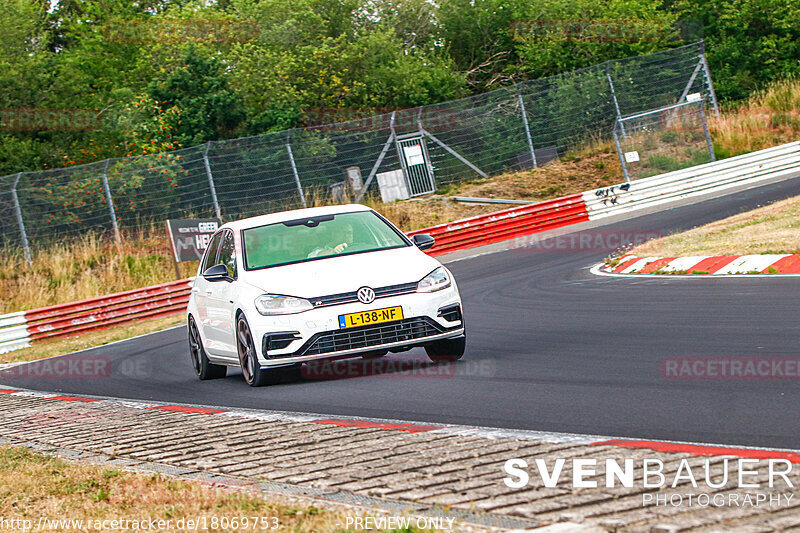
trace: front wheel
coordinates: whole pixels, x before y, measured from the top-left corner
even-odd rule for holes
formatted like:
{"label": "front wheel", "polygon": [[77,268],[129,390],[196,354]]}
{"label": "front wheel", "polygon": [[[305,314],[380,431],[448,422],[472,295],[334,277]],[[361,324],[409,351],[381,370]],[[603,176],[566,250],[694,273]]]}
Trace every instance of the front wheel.
{"label": "front wheel", "polygon": [[465,352],[466,342],[466,335],[454,338],[435,341],[425,346],[426,353],[431,360],[435,362],[453,362],[462,358]]}
{"label": "front wheel", "polygon": [[276,384],[280,381],[281,375],[278,371],[261,368],[257,358],[257,354],[249,326],[244,316],[240,315],[237,320],[237,349],[242,373],[247,384],[253,387],[259,387],[265,385],[272,385]]}
{"label": "front wheel", "polygon": [[188,323],[189,343],[189,349],[192,365],[196,373],[200,380],[207,380],[225,377],[227,372],[227,366],[214,364],[210,362],[205,352],[199,332],[194,320],[191,316]]}

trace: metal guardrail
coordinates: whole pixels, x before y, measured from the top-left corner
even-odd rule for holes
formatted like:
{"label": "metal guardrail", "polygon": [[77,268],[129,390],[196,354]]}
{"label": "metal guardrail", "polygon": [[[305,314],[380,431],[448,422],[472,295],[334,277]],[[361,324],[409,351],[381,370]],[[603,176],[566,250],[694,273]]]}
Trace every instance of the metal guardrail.
{"label": "metal guardrail", "polygon": [[144,319],[164,316],[183,311],[188,302],[192,278],[171,282],[90,299],[4,315],[0,315],[0,354],[27,347],[34,341],[48,338],[73,336],[85,332]]}
{"label": "metal guardrail", "polygon": [[630,211],[646,208],[682,199],[737,186],[743,183],[754,183],[800,171],[800,142],[794,142],[759,151],[631,182],[629,187],[616,186],[597,189],[583,193],[590,221]]}
{"label": "metal guardrail", "polygon": [[409,235],[426,233],[436,238],[436,243],[430,251],[431,255],[438,255],[519,237],[589,220],[582,193],[478,216],[450,223],[413,231]]}
{"label": "metal guardrail", "polygon": [[[437,239],[429,254],[439,255],[511,239],[586,221],[653,206],[732,187],[745,183],[754,183],[800,171],[800,141],[752,153],[632,182],[629,187],[619,185],[509,209],[409,232],[409,236],[426,232]],[[183,312],[188,302],[192,278],[181,280],[91,299],[32,310],[0,315],[0,354],[30,346],[30,342],[42,339],[68,336],[143,319]]]}

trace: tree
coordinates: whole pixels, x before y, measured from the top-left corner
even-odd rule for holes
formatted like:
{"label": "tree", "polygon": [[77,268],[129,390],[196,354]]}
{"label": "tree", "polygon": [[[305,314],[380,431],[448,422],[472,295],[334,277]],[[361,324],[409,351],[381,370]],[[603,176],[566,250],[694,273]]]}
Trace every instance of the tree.
{"label": "tree", "polygon": [[468,82],[477,93],[511,82],[504,72],[508,65],[514,64],[517,60],[511,36],[515,13],[515,4],[522,0],[442,0],[437,15],[439,23],[439,35],[450,57],[459,71],[465,73]]}
{"label": "tree", "polygon": [[246,114],[240,97],[228,84],[228,75],[221,61],[213,57],[208,58],[200,55],[194,47],[190,47],[185,54],[183,66],[169,73],[165,79],[152,81],[148,88],[148,93],[162,109],[177,108],[181,118],[174,123],[176,141],[183,146],[189,146],[232,136],[245,118]]}
{"label": "tree", "polygon": [[783,77],[800,74],[800,0],[710,0],[702,2],[687,0],[669,2],[668,9],[685,21],[697,20],[702,24],[709,64],[718,97],[725,100],[743,99],[754,90],[765,86],[769,81]]}
{"label": "tree", "polygon": [[620,0],[603,4],[594,0],[569,0],[551,1],[539,0],[535,2],[522,2],[515,8],[513,30],[514,50],[520,61],[506,70],[510,73],[518,73],[529,79],[544,77],[578,69],[613,59],[646,54],[685,43],[679,41],[678,31],[674,26],[675,14],[659,10],[659,3],[652,0]]}

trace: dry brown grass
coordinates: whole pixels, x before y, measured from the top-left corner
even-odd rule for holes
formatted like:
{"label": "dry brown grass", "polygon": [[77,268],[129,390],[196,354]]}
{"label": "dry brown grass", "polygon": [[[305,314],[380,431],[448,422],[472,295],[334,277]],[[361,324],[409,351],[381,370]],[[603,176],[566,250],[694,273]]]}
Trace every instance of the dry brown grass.
{"label": "dry brown grass", "polygon": [[[161,227],[133,234],[125,234],[123,243],[118,246],[93,234],[88,234],[78,240],[47,247],[33,249],[33,268],[28,268],[20,250],[5,250],[0,256],[0,314],[18,310],[35,308],[84,299],[165,282],[175,279],[174,267],[170,258],[168,241],[165,230]],[[186,277],[195,273],[197,266],[195,262],[181,264],[181,276]]]}
{"label": "dry brown grass", "polygon": [[99,346],[172,327],[186,323],[185,315],[181,312],[171,316],[144,320],[117,326],[107,329],[86,332],[74,337],[48,339],[37,341],[30,347],[0,355],[0,362],[7,363],[30,361],[61,355]]}
{"label": "dry brown grass", "polygon": [[719,120],[710,113],[709,124],[710,132],[718,155],[729,157],[755,151],[800,139],[800,80],[787,79],[775,82],[762,91],[752,95],[747,102],[732,109],[726,110]]}
{"label": "dry brown grass", "polygon": [[797,196],[680,233],[653,240],[635,248],[630,252],[640,256],[659,256],[722,255],[776,253],[800,253],[800,196]]}
{"label": "dry brown grass", "polygon": [[539,201],[582,192],[619,183],[623,180],[620,162],[613,145],[607,143],[593,146],[591,150],[570,152],[559,160],[536,169],[502,174],[488,179],[478,180],[463,184],[448,191],[449,195],[495,198],[521,199]]}
{"label": "dry brown grass", "polygon": [[[172,527],[168,531],[201,531],[203,528],[178,528],[179,520],[204,520],[210,531],[254,531],[343,532],[346,517],[363,516],[363,512],[325,509],[306,504],[293,504],[289,500],[265,497],[255,493],[227,490],[200,483],[186,482],[158,475],[144,475],[76,462],[69,462],[47,455],[34,453],[24,448],[4,446],[0,448],[0,516],[9,527],[4,531],[22,531],[22,520],[32,520],[34,529],[41,518],[83,521],[83,527],[65,525],[36,528],[40,531],[100,531],[90,526],[88,521],[135,520],[172,520]],[[213,519],[239,519],[243,517],[266,517],[268,526],[254,529],[252,519],[247,527],[231,527],[231,523],[211,529]],[[135,527],[112,527],[108,521],[104,530],[125,531],[141,530]],[[270,529],[276,518],[279,527]]]}

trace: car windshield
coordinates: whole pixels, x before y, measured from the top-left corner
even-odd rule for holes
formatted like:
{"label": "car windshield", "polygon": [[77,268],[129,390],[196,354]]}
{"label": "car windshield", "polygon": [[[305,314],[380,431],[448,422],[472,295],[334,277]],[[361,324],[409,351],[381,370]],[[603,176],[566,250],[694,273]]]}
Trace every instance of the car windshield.
{"label": "car windshield", "polygon": [[355,212],[325,215],[287,221],[243,230],[245,269],[250,270],[302,262],[336,256],[409,246],[408,241],[402,237],[400,233],[372,211]]}

